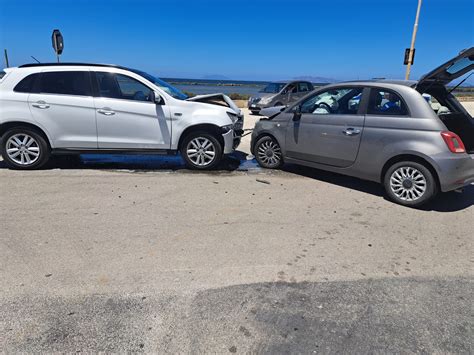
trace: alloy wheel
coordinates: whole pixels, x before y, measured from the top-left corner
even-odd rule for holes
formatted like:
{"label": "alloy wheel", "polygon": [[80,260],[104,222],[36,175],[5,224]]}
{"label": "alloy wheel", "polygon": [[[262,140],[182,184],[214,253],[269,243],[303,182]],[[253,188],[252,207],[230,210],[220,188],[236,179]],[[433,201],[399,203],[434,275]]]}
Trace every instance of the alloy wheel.
{"label": "alloy wheel", "polygon": [[186,152],[187,156],[191,162],[197,166],[203,167],[211,164],[214,160],[216,156],[216,148],[213,142],[207,138],[203,137],[196,137],[189,142],[186,148]]}
{"label": "alloy wheel", "polygon": [[263,163],[269,165],[278,165],[281,161],[282,156],[281,154],[281,150],[278,144],[269,138],[263,142],[258,146],[257,153],[259,160]]}
{"label": "alloy wheel", "polygon": [[8,140],[6,144],[6,152],[10,160],[21,166],[27,166],[35,163],[39,159],[41,151],[40,150],[40,146],[36,139],[29,135],[24,133],[19,133],[11,136]]}
{"label": "alloy wheel", "polygon": [[401,167],[395,170],[390,177],[390,187],[395,196],[401,200],[409,202],[418,200],[424,195],[427,188],[427,181],[425,175],[417,169],[413,167]]}

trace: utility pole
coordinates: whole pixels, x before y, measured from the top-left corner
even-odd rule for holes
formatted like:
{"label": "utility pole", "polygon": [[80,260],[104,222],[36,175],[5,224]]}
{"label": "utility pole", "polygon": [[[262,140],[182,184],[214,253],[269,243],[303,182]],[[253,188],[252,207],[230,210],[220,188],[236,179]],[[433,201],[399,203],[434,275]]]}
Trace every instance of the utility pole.
{"label": "utility pole", "polygon": [[7,68],[9,67],[9,63],[7,49],[4,49],[4,53],[6,66]]}
{"label": "utility pole", "polygon": [[418,0],[418,5],[415,22],[413,32],[410,50],[409,53],[405,80],[409,80],[411,68],[411,66],[413,62],[414,51],[416,38],[418,27],[419,18],[422,2],[422,0]]}

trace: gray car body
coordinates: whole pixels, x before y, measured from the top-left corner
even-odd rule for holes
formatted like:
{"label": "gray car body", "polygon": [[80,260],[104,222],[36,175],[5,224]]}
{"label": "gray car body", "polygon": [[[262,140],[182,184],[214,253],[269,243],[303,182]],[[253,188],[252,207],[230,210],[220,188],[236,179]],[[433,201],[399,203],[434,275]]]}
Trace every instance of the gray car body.
{"label": "gray car body", "polygon": [[[313,84],[308,81],[300,80],[295,81],[283,82],[278,82],[278,84],[284,84],[283,88],[277,93],[270,93],[260,92],[252,96],[248,101],[248,108],[252,111],[258,112],[262,109],[269,107],[277,106],[280,104],[289,105],[297,101],[308,94],[314,88]],[[310,86],[311,90],[307,91],[299,91],[298,86],[299,83],[305,83]],[[298,91],[294,93],[290,92],[287,92],[287,90],[290,85],[294,85]],[[271,97],[270,101],[263,103],[260,101]]]}
{"label": "gray car body", "polygon": [[[311,93],[297,103],[271,119],[261,119],[256,125],[252,135],[252,151],[257,140],[267,134],[275,138],[280,145],[285,162],[303,165],[348,175],[371,181],[382,182],[385,170],[396,162],[404,160],[416,160],[422,162],[434,171],[439,183],[441,191],[450,191],[466,185],[474,181],[474,154],[455,154],[450,151],[440,134],[446,127],[419,92],[412,88],[414,82],[399,83],[378,81],[340,83],[326,86]],[[298,122],[293,120],[295,109],[303,100],[330,88],[351,87],[364,87],[364,93],[357,115],[345,115],[331,114],[325,115],[303,114]],[[408,108],[409,114],[405,116],[368,115],[366,111],[369,88],[387,89],[398,93]],[[348,127],[362,131],[359,135],[349,136],[342,134]]]}

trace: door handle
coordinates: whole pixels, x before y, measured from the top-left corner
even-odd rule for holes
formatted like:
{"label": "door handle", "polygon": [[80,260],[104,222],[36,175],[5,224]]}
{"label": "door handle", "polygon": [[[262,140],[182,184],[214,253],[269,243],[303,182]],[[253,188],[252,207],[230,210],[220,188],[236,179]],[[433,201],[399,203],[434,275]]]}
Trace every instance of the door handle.
{"label": "door handle", "polygon": [[115,112],[112,110],[108,108],[104,108],[102,109],[98,109],[97,112],[104,115],[108,116],[115,115]]}
{"label": "door handle", "polygon": [[48,105],[45,101],[39,100],[41,101],[37,101],[37,102],[32,104],[33,107],[41,109],[46,109],[50,107],[50,105]]}
{"label": "door handle", "polygon": [[343,129],[342,133],[347,136],[352,136],[360,134],[362,132],[358,129],[350,128],[348,128],[344,130]]}

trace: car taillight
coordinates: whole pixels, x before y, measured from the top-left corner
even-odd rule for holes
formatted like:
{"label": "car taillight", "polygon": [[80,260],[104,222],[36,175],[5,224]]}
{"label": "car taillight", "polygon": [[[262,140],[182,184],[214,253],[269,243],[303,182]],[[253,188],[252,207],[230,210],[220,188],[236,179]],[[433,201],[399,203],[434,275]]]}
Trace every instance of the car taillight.
{"label": "car taillight", "polygon": [[465,147],[460,137],[456,134],[452,132],[448,131],[442,131],[441,135],[449,149],[452,153],[464,153],[466,152]]}

